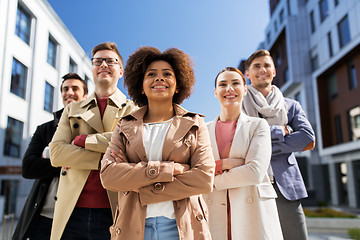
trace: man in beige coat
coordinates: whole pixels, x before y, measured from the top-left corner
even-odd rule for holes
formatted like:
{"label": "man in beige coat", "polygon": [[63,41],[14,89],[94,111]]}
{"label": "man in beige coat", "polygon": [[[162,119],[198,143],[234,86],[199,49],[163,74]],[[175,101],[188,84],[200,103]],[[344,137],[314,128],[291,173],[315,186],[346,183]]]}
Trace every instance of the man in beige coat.
{"label": "man in beige coat", "polygon": [[115,44],[106,42],[98,45],[92,50],[92,69],[95,86],[95,92],[84,101],[70,104],[65,108],[57,129],[50,145],[50,156],[52,165],[56,167],[62,167],[56,201],[51,236],[51,240],[68,239],[93,239],[110,239],[109,228],[112,223],[112,216],[110,208],[116,204],[116,195],[112,197],[111,192],[107,191],[102,187],[99,176],[99,163],[102,155],[106,150],[114,128],[119,118],[129,113],[137,107],[117,88],[118,79],[123,76],[123,64],[122,59]]}

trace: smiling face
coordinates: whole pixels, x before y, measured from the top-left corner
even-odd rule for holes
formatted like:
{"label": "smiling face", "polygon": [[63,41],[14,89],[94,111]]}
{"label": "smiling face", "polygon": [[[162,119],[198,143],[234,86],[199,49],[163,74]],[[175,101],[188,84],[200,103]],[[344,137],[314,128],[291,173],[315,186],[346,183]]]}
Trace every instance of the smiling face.
{"label": "smiling face", "polygon": [[251,85],[255,87],[255,88],[259,90],[270,87],[274,77],[276,76],[276,72],[274,64],[272,58],[269,56],[262,56],[254,59],[247,70],[245,72],[246,77],[250,79],[251,81]]}
{"label": "smiling face", "polygon": [[123,71],[122,66],[121,66],[119,61],[119,57],[116,52],[115,52],[111,50],[98,50],[93,57],[94,58],[113,58],[118,59],[117,64],[110,66],[106,64],[106,61],[102,61],[101,65],[99,66],[92,66],[92,71],[95,84],[95,85],[116,86],[118,81],[122,76],[123,75]]}
{"label": "smiling face", "polygon": [[63,82],[61,90],[61,94],[64,106],[64,107],[68,105],[69,103],[74,102],[80,101],[86,98],[87,96],[84,92],[84,86],[82,82],[80,80],[76,79],[67,79]]}
{"label": "smiling face", "polygon": [[225,71],[219,74],[217,78],[215,92],[215,96],[218,98],[222,108],[235,107],[240,108],[242,103],[243,96],[245,95],[247,90],[246,85],[244,85],[244,80],[240,74],[234,71]]}
{"label": "smiling face", "polygon": [[150,64],[146,70],[144,75],[143,84],[143,92],[146,96],[148,100],[149,105],[154,102],[159,102],[159,101],[163,102],[170,101],[172,105],[172,100],[175,93],[177,91],[176,86],[176,79],[175,74],[172,67],[169,63],[165,61],[159,60],[160,61],[155,61]]}

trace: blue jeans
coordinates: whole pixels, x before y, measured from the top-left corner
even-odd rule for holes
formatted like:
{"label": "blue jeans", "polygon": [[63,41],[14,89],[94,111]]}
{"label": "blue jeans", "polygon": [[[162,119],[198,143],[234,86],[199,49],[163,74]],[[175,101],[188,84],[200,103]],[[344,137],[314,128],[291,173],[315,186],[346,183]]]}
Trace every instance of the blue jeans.
{"label": "blue jeans", "polygon": [[34,224],[29,235],[29,239],[32,240],[49,240],[50,238],[52,223],[52,219],[45,217],[40,215],[36,220],[34,223]]}
{"label": "blue jeans", "polygon": [[145,222],[145,229],[144,240],[179,240],[178,230],[177,227],[176,220],[160,216],[161,217],[155,217],[147,218]]}
{"label": "blue jeans", "polygon": [[112,224],[112,214],[110,208],[78,208],[76,207],[73,212],[66,226],[63,234],[61,240],[99,240],[110,239],[110,235],[109,228]]}

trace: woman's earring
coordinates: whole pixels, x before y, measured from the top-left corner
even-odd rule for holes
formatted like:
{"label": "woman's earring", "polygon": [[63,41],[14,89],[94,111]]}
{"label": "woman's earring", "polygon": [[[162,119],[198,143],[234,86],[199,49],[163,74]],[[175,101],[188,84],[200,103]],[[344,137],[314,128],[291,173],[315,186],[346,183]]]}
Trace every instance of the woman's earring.
{"label": "woman's earring", "polygon": [[142,88],[141,92],[142,96],[144,94],[144,90]]}
{"label": "woman's earring", "polygon": [[175,93],[179,93],[179,89],[176,88]]}

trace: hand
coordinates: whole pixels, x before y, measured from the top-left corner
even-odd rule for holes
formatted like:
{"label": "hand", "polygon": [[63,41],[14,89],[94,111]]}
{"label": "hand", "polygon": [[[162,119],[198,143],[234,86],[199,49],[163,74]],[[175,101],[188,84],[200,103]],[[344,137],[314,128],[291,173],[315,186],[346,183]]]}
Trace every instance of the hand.
{"label": "hand", "polygon": [[222,170],[229,170],[233,168],[241,166],[245,164],[245,160],[243,159],[237,158],[239,159],[225,158],[227,159],[223,159],[222,166]]}
{"label": "hand", "polygon": [[120,148],[119,152],[114,151],[116,150],[111,150],[111,151],[110,155],[114,158],[115,162],[126,162],[126,161],[122,159],[124,159],[124,155],[122,150]]}
{"label": "hand", "polygon": [[186,164],[174,163],[174,176],[181,174],[186,171],[190,169],[190,165]]}

